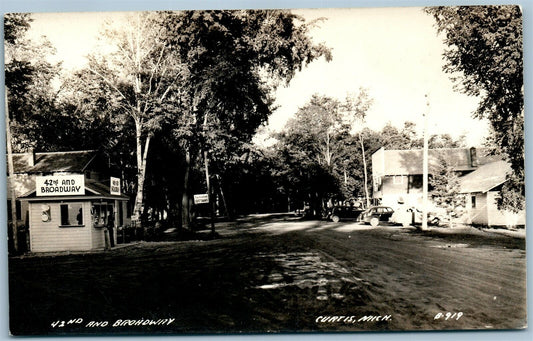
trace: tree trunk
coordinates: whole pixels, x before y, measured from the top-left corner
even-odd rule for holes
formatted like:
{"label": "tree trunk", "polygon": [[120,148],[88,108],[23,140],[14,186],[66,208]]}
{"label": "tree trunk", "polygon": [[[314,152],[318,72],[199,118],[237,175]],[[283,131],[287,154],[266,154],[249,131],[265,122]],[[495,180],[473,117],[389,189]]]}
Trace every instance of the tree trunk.
{"label": "tree trunk", "polygon": [[331,162],[332,160],[330,148],[330,135],[328,131],[326,134],[326,142],[325,161],[329,169],[331,169]]}
{"label": "tree trunk", "polygon": [[366,202],[367,209],[370,205],[369,193],[368,188],[368,183],[367,166],[365,154],[365,150],[363,141],[362,134],[359,134],[360,145],[361,147],[363,164],[364,168],[364,186]]}
{"label": "tree trunk", "polygon": [[181,204],[181,226],[185,228],[189,228],[191,220],[190,213],[189,190],[189,178],[190,174],[191,160],[190,147],[186,147],[185,156],[185,162],[186,160],[184,179],[183,186],[183,190]]}
{"label": "tree trunk", "polygon": [[217,180],[218,186],[222,200],[224,206],[225,212],[227,219],[232,220],[232,218],[229,212],[229,211],[224,193],[222,181],[221,176],[217,174],[216,176]]}
{"label": "tree trunk", "polygon": [[209,168],[208,167],[209,163],[208,159],[208,155],[207,151],[204,151],[205,172],[206,178],[207,192],[209,200],[210,213],[211,219],[211,234],[215,235],[214,234],[215,232],[214,217],[214,211],[215,207],[214,206],[214,202],[211,189],[210,182]]}
{"label": "tree trunk", "polygon": [[8,163],[8,178],[10,182],[11,210],[12,235],[13,247],[15,252],[18,252],[18,233],[16,211],[16,196],[14,183],[15,179],[12,151],[10,124],[8,107],[8,103],[7,88],[5,94],[5,113],[6,135],[6,143]]}
{"label": "tree trunk", "polygon": [[142,141],[141,122],[138,120],[136,120],[136,136],[137,158],[137,165],[138,169],[137,176],[137,190],[134,207],[134,214],[132,220],[137,227],[141,227],[141,219],[143,204],[144,180],[145,182],[147,160],[148,152],[151,136],[149,135],[147,136],[145,141],[144,152],[142,150]]}

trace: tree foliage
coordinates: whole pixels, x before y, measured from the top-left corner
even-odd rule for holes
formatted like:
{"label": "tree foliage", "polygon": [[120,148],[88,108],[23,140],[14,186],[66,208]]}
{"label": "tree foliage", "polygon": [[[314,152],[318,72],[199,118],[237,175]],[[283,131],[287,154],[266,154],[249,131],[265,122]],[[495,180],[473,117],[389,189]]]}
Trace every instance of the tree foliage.
{"label": "tree foliage", "polygon": [[56,92],[52,85],[53,80],[57,77],[60,70],[60,65],[50,63],[47,58],[54,54],[55,50],[47,40],[34,41],[28,38],[26,34],[31,25],[32,19],[29,14],[12,13],[14,14],[6,14],[4,23],[5,39],[5,83],[8,94],[8,106],[11,122],[13,150],[17,152],[21,152],[36,148],[41,149],[54,149],[57,141],[55,134],[61,135],[61,131],[56,124],[60,121],[60,115],[57,107]]}
{"label": "tree foliage", "polygon": [[382,146],[386,149],[413,149],[422,148],[423,144],[423,139],[417,136],[415,128],[416,124],[407,120],[404,124],[403,129],[399,129],[393,125],[389,122],[382,128],[381,132],[381,136]]}
{"label": "tree foliage", "polygon": [[[444,43],[449,47],[444,53],[445,60],[444,71],[451,74],[458,90],[468,95],[481,97],[480,103],[474,114],[475,117],[488,119],[493,129],[495,143],[501,148],[511,165],[514,173],[506,182],[504,192],[508,195],[518,196],[507,204],[507,200],[500,201],[500,206],[515,210],[524,208],[524,121],[523,78],[522,13],[519,6],[505,5],[501,6],[479,6],[435,7],[426,8],[426,12],[435,18],[438,32],[445,35]],[[517,207],[511,204],[521,202]]]}
{"label": "tree foliage", "polygon": [[187,70],[184,81],[181,85],[190,95],[188,104],[196,133],[191,135],[199,138],[205,149],[220,149],[222,145],[237,148],[236,144],[250,142],[258,127],[265,122],[272,111],[273,92],[281,82],[289,82],[296,72],[315,59],[323,55],[329,60],[331,56],[329,50],[321,44],[315,45],[308,35],[310,24],[304,23],[303,19],[287,11],[271,11],[257,10],[253,11],[181,11],[174,19],[167,22],[170,43],[177,51]]}
{"label": "tree foliage", "polygon": [[[136,162],[133,166],[137,180],[135,213],[140,216],[144,201],[144,179],[150,179],[148,197],[156,198],[157,185],[167,186],[167,181],[177,182],[168,175],[172,168],[184,170],[176,174],[184,180],[170,186],[184,196],[180,203],[174,194],[165,194],[166,205],[152,200],[158,207],[165,206],[169,210],[178,205],[185,217],[190,211],[190,191],[206,191],[197,185],[201,180],[205,165],[209,166],[214,182],[219,188],[228,183],[224,178],[234,175],[251,153],[251,140],[259,126],[265,122],[272,111],[273,93],[278,85],[289,82],[296,72],[320,56],[331,58],[330,52],[323,44],[314,44],[308,34],[311,24],[287,11],[181,11],[138,13],[128,19],[129,26],[119,29],[109,26],[103,33],[104,51],[91,54],[88,69],[81,70],[72,78],[64,93],[65,101],[74,108],[77,117],[84,121],[90,130],[91,112],[103,115],[102,139],[106,150],[123,155],[118,159],[130,164],[132,154]],[[163,161],[161,156],[150,152],[152,142],[173,148],[173,156],[178,162],[170,164]],[[151,162],[155,162],[158,168],[146,167]],[[145,212],[150,203],[144,206]]]}
{"label": "tree foliage", "polygon": [[110,25],[105,28],[103,35],[106,47],[105,51],[98,51],[89,56],[89,64],[87,70],[81,72],[83,83],[73,91],[79,93],[80,98],[98,105],[83,106],[84,109],[92,110],[96,107],[105,107],[109,123],[133,129],[130,133],[135,138],[135,153],[137,174],[136,178],[137,182],[134,211],[134,221],[140,222],[144,198],[143,191],[151,140],[166,121],[171,120],[180,108],[179,88],[182,72],[182,64],[166,38],[166,27],[161,23],[168,19],[171,13],[140,12],[131,15],[127,18],[129,25],[118,29]]}
{"label": "tree foliage", "polygon": [[464,195],[460,193],[460,187],[459,176],[450,162],[443,153],[437,156],[437,163],[432,166],[429,182],[432,187],[431,193],[430,194],[433,202],[439,207],[445,209],[448,216],[449,223],[452,224],[452,218],[457,215],[457,212],[465,207],[465,199]]}
{"label": "tree foliage", "polygon": [[25,33],[30,27],[32,20],[29,13],[7,13],[4,18],[4,40],[6,44],[15,45],[22,39]]}
{"label": "tree foliage", "polygon": [[[235,175],[235,169],[243,166],[243,162],[251,152],[250,143],[258,128],[267,120],[273,109],[273,94],[278,85],[289,82],[296,72],[317,58],[323,56],[330,60],[330,52],[323,44],[314,44],[309,36],[310,25],[288,11],[185,11],[178,14],[173,19],[166,22],[169,42],[186,66],[186,70],[181,87],[187,95],[185,118],[187,122],[176,127],[176,135],[182,139],[185,152],[193,163],[200,158],[209,158],[210,172],[217,175],[220,183],[229,183],[222,180]],[[187,201],[185,197],[181,204],[186,205]],[[189,191],[185,185],[184,196]]]}
{"label": "tree foliage", "polygon": [[285,168],[284,173],[289,179],[293,179],[291,188],[293,193],[299,190],[302,199],[310,204],[311,208],[317,215],[320,211],[324,201],[340,193],[341,180],[338,175],[345,170],[345,165],[346,148],[345,139],[348,135],[348,126],[343,123],[339,101],[332,98],[314,94],[308,103],[301,107],[287,123],[285,129],[277,136],[278,142],[276,148]]}
{"label": "tree foliage", "polygon": [[282,173],[289,179],[286,185],[293,197],[298,197],[309,204],[312,211],[319,213],[326,201],[340,201],[365,195],[365,178],[364,169],[374,151],[378,148],[375,143],[377,136],[367,129],[361,129],[363,120],[372,101],[363,89],[359,94],[350,96],[343,102],[333,98],[316,94],[312,96],[308,103],[301,107],[287,123],[283,131],[275,137],[278,141],[275,147],[280,162],[279,169],[283,169]]}

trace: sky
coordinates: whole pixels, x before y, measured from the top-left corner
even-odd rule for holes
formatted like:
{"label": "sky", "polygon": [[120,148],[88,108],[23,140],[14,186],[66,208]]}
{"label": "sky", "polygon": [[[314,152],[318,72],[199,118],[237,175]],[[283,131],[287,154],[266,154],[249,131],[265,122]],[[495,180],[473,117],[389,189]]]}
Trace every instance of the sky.
{"label": "sky", "polygon": [[[428,113],[428,129],[430,134],[447,133],[455,137],[465,134],[467,145],[479,146],[488,133],[487,122],[472,118],[472,113],[477,106],[479,99],[455,92],[448,75],[442,72],[443,61],[442,56],[445,46],[435,30],[433,19],[418,7],[396,8],[322,9],[294,10],[308,21],[321,17],[326,18],[310,31],[315,42],[323,42],[332,49],[333,61],[327,62],[322,58],[310,64],[295,76],[288,85],[278,89],[275,95],[277,109],[269,119],[268,130],[277,131],[282,130],[286,122],[297,110],[308,102],[313,94],[325,95],[342,100],[349,94],[356,94],[360,88],[366,88],[374,102],[367,115],[366,124],[370,129],[379,130],[388,122],[400,128],[406,120],[415,122],[421,135],[423,124],[423,114]],[[125,14],[118,12],[87,12],[83,13],[39,13],[32,15],[35,19],[32,25],[31,36],[45,35],[57,49],[56,57],[63,61],[64,69],[71,70],[84,66],[86,55],[92,51],[97,43],[98,32],[106,20],[121,21]]]}

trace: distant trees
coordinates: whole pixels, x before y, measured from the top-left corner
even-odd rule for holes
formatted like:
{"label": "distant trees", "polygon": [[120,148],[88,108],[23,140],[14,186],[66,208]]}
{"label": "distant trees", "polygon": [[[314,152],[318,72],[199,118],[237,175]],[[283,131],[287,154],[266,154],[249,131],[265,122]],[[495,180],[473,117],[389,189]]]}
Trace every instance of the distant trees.
{"label": "distant trees", "polygon": [[523,78],[522,13],[519,6],[503,5],[501,6],[443,6],[426,8],[426,12],[434,17],[438,31],[445,36],[445,43],[450,47],[444,52],[445,64],[444,71],[450,74],[456,85],[456,90],[472,96],[478,96],[482,99],[473,116],[480,118],[487,118],[492,126],[494,140],[511,164],[513,172],[505,183],[499,202],[499,206],[516,212],[525,208],[524,163],[524,121]]}
{"label": "distant trees", "polygon": [[381,132],[381,136],[382,144],[385,149],[409,149],[422,148],[423,144],[423,140],[418,136],[415,130],[416,124],[412,122],[408,121],[409,122],[404,122],[404,126],[402,130],[394,126],[389,122],[383,128]]}
{"label": "distant trees", "polygon": [[288,168],[284,173],[295,180],[291,186],[294,192],[299,190],[303,196],[303,200],[309,203],[311,210],[317,214],[321,212],[323,201],[336,195],[340,192],[340,180],[337,174],[343,170],[347,150],[346,139],[348,135],[348,126],[344,123],[340,108],[341,104],[338,100],[325,96],[313,95],[307,104],[300,108],[288,122],[284,130],[277,136],[278,142],[277,146],[278,156],[283,161],[283,165]]}
{"label": "distant trees", "polygon": [[312,96],[308,103],[301,107],[287,123],[284,130],[276,136],[278,141],[275,146],[278,157],[282,162],[281,166],[285,169],[284,174],[294,180],[288,184],[291,192],[299,194],[300,200],[308,203],[313,214],[319,214],[327,201],[350,199],[361,195],[369,198],[367,187],[367,165],[373,152],[379,147],[368,147],[368,143],[372,144],[375,138],[368,130],[362,128],[365,117],[372,101],[364,89],[360,93],[350,96],[343,102],[333,98],[316,94]]}
{"label": "distant trees", "polygon": [[[371,155],[381,147],[388,149],[421,149],[423,142],[416,129],[415,122],[405,122],[401,130],[388,122],[379,132],[364,127],[364,121],[373,100],[365,90],[361,89],[359,93],[351,95],[344,101],[316,94],[311,97],[308,103],[301,107],[289,121],[281,132],[274,135],[277,141],[274,147],[274,157],[270,159],[279,161],[269,163],[274,175],[279,177],[280,186],[286,191],[290,201],[302,204],[307,201],[312,212],[319,213],[328,201],[341,201],[358,197],[370,197],[370,192],[365,188],[371,184],[366,173],[371,167]],[[464,137],[454,138],[448,134],[435,134],[430,137],[430,148],[455,148],[464,147]],[[435,181],[445,181],[437,177]],[[434,194],[440,197],[440,192]],[[449,199],[443,199],[443,203]]]}

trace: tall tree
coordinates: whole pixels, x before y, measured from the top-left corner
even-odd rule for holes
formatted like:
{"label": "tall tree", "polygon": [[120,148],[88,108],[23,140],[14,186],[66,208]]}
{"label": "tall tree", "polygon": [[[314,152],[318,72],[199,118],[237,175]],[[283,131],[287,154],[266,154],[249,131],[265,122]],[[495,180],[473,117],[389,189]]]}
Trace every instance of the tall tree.
{"label": "tall tree", "polygon": [[309,102],[298,110],[292,118],[288,121],[284,130],[276,137],[279,141],[277,146],[282,158],[289,164],[296,168],[287,173],[299,179],[306,191],[306,198],[315,214],[319,213],[322,208],[323,201],[331,198],[340,195],[340,188],[343,181],[339,176],[346,167],[346,139],[348,135],[348,126],[343,121],[340,102],[333,98],[314,94]]}
{"label": "tall tree", "polygon": [[134,125],[136,166],[137,170],[137,185],[132,220],[139,225],[141,217],[144,199],[143,191],[151,140],[154,134],[160,129],[164,121],[170,119],[180,108],[179,85],[183,68],[178,57],[166,38],[166,28],[164,22],[172,13],[140,12],[131,15],[127,18],[128,24],[119,29],[112,26],[107,27],[103,35],[107,50],[90,56],[88,70],[92,74],[99,80],[100,88],[106,89],[107,101],[113,104],[112,114],[118,115],[118,121],[123,123],[128,118]]}
{"label": "tall tree", "polygon": [[30,26],[30,17],[24,13],[20,15],[6,15],[4,23],[5,49],[6,70],[5,71],[6,76],[5,109],[6,141],[7,146],[8,176],[10,183],[11,190],[9,194],[11,200],[10,211],[12,219],[11,225],[8,229],[9,245],[15,252],[18,252],[18,229],[16,221],[16,195],[14,183],[14,167],[12,151],[12,143],[11,124],[9,110],[8,91],[9,87],[6,80],[14,76],[14,71],[9,69],[8,65],[14,62],[13,58],[14,50],[17,42]]}
{"label": "tall tree", "polygon": [[[372,105],[373,101],[369,96],[366,89],[361,89],[358,95],[354,96],[348,96],[344,104],[344,107],[347,112],[347,118],[352,130],[356,130],[358,125],[361,126],[364,124],[366,118],[367,112]],[[368,187],[368,176],[363,134],[359,130],[358,135],[359,145],[360,145],[363,164],[364,180],[364,188],[367,208],[370,206],[370,197]]]}
{"label": "tall tree", "polygon": [[[205,158],[205,165],[211,167],[220,175],[225,171],[225,165],[239,159],[244,152],[243,147],[250,142],[258,127],[265,122],[273,109],[273,92],[281,83],[288,83],[297,71],[320,56],[331,58],[330,52],[323,44],[314,44],[308,34],[313,23],[305,23],[303,19],[287,11],[277,11],[254,10],[250,11],[183,11],[171,20],[167,21],[168,37],[186,66],[185,79],[180,85],[188,95],[184,123],[176,129],[176,135],[182,138],[187,164],[191,165],[199,158]],[[183,203],[183,223],[188,224],[189,201],[188,194],[189,172],[185,171]]]}
{"label": "tall tree", "polygon": [[299,109],[294,116],[287,123],[285,130],[288,138],[318,164],[331,170],[342,154],[342,144],[339,138],[343,130],[348,129],[343,124],[340,109],[340,102],[332,98],[315,94],[308,103]]}
{"label": "tall tree", "polygon": [[[52,79],[56,76],[60,65],[53,65],[47,61],[47,57],[54,52],[49,42],[44,39],[38,42],[33,41],[27,38],[26,34],[31,25],[32,19],[29,14],[14,13],[6,14],[4,19],[5,57],[5,89],[6,129],[8,168],[10,181],[14,181],[14,169],[12,151],[22,152],[34,147],[35,143],[29,133],[38,121],[34,118],[46,117],[55,112],[53,91],[51,84]],[[12,227],[10,235],[14,250],[18,251],[16,215],[16,197],[22,193],[16,193],[15,186],[11,182],[11,197]],[[44,123],[49,127],[48,121]]]}
{"label": "tall tree", "polygon": [[523,78],[522,13],[519,6],[504,5],[500,6],[484,6],[430,7],[424,10],[434,17],[438,31],[445,35],[444,43],[449,47],[444,53],[445,60],[444,71],[451,74],[457,90],[468,95],[481,97],[480,104],[474,113],[475,117],[488,119],[493,129],[495,142],[501,149],[511,164],[513,171],[504,185],[499,203],[501,207],[516,211],[524,209],[525,200],[524,171],[524,121]]}
{"label": "tall tree", "polygon": [[[124,127],[123,135],[134,135],[137,176],[137,189],[134,213],[139,220],[142,209],[148,160],[161,160],[150,157],[150,144],[157,134],[170,145],[181,150],[177,157],[183,156],[184,171],[179,174],[183,177],[181,208],[183,224],[189,224],[190,201],[189,194],[195,186],[190,186],[191,177],[195,177],[204,164],[215,169],[209,172],[220,179],[228,166],[240,160],[257,128],[266,121],[273,108],[273,92],[278,85],[291,79],[297,71],[320,56],[331,57],[328,49],[311,41],[309,31],[312,24],[286,11],[183,11],[168,12],[138,13],[128,19],[130,26],[122,29],[108,28],[103,35],[107,48],[101,53],[92,55],[87,70],[80,72],[82,82],[75,89],[87,90],[85,94],[77,95],[77,107],[94,105],[107,113],[109,125]],[[160,181],[169,177],[152,177],[152,181]]]}
{"label": "tall tree", "polygon": [[43,126],[50,130],[55,130],[54,126],[48,122],[57,114],[55,91],[51,83],[58,75],[61,65],[49,63],[48,58],[56,52],[50,43],[45,37],[37,41],[28,38],[26,34],[33,20],[29,14],[14,13],[5,15],[5,83],[8,94],[8,107],[11,120],[11,126],[13,138],[13,149],[17,152],[23,152],[37,147],[39,141],[32,133],[38,130],[44,131]]}

